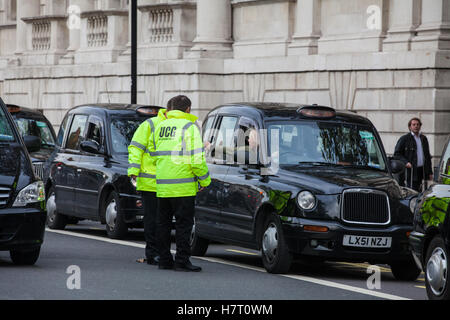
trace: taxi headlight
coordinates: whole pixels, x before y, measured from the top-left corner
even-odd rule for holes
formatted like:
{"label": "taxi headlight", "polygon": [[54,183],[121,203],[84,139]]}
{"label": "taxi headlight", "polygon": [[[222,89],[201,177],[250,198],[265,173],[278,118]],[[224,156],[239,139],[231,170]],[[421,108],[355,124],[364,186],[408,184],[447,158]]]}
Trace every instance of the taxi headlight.
{"label": "taxi headlight", "polygon": [[410,210],[414,215],[416,205],[418,200],[418,197],[415,197],[411,199],[409,203]]}
{"label": "taxi headlight", "polygon": [[313,209],[316,205],[316,198],[311,192],[307,191],[303,191],[299,193],[297,197],[297,202],[301,209],[302,208],[304,210],[309,210]]}
{"label": "taxi headlight", "polygon": [[18,207],[25,206],[30,203],[34,203],[39,202],[45,200],[45,192],[44,185],[42,181],[38,181],[36,182],[31,184],[22,189],[18,194],[13,205],[13,207]]}

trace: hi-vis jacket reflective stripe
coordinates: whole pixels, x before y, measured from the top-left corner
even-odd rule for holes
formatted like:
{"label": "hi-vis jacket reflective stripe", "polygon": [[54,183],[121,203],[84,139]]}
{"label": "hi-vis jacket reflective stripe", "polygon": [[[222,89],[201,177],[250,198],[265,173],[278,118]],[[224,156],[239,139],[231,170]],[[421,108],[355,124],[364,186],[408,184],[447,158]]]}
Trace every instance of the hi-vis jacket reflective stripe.
{"label": "hi-vis jacket reflective stripe", "polygon": [[150,150],[154,150],[154,145],[153,141],[149,140],[151,134],[155,129],[158,123],[166,119],[165,113],[168,110],[164,109],[160,109],[158,114],[156,117],[150,118],[143,122],[138,128],[134,134],[131,142],[128,148],[129,155],[128,159],[129,161],[128,176],[134,175],[137,176],[137,184],[136,189],[142,191],[147,191],[156,192],[156,169],[154,161],[151,160]]}
{"label": "hi-vis jacket reflective stripe", "polygon": [[[168,119],[159,123],[155,130],[155,135],[156,151],[153,153],[156,157],[156,167],[157,197],[167,198],[168,197],[178,197],[195,196],[198,190],[198,184],[203,187],[208,186],[211,182],[207,165],[205,159],[203,144],[199,128],[192,121],[192,115],[174,109],[166,114]],[[150,139],[154,139],[151,135]]]}

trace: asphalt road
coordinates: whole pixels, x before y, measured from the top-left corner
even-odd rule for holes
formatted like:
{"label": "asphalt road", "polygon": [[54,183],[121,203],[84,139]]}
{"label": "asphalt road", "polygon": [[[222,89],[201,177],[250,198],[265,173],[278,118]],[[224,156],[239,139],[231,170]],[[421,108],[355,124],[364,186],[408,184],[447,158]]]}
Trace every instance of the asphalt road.
{"label": "asphalt road", "polygon": [[259,252],[242,248],[218,244],[211,244],[205,257],[192,257],[192,262],[202,267],[203,271],[199,273],[187,273],[170,270],[160,270],[155,266],[137,263],[136,259],[143,256],[144,250],[143,233],[141,229],[132,230],[126,240],[116,241],[106,238],[103,226],[96,223],[81,222],[77,225],[69,225],[63,232],[47,230],[39,261],[33,266],[14,266],[10,260],[8,252],[0,252],[0,299],[51,300],[103,300],[107,299],[120,300],[232,300],[236,301],[249,300],[370,300],[427,299],[422,275],[416,282],[403,282],[395,280],[387,266],[380,266],[380,289],[368,289],[367,282],[372,273],[367,273],[368,264],[338,263],[310,264],[296,263],[288,275],[275,275],[267,273],[262,266]]}

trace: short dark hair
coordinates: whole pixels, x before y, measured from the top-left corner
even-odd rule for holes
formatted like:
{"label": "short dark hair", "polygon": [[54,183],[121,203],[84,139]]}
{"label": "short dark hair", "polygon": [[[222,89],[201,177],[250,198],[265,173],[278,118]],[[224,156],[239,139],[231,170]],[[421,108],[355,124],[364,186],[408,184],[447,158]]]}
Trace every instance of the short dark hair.
{"label": "short dark hair", "polygon": [[412,127],[411,126],[412,121],[418,121],[421,127],[422,125],[422,123],[420,119],[416,117],[415,117],[411,119],[410,119],[408,123],[408,128]]}
{"label": "short dark hair", "polygon": [[183,95],[179,95],[172,98],[168,101],[167,106],[168,110],[177,110],[185,112],[190,106],[191,108],[191,102],[189,98]]}

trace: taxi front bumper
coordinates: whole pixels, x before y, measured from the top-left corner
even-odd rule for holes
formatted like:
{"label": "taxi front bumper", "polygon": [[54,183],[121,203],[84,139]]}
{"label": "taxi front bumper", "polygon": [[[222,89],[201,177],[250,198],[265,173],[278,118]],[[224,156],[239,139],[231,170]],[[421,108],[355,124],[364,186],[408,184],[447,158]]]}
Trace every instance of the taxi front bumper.
{"label": "taxi front bumper", "polygon": [[[383,227],[357,226],[344,225],[338,222],[330,221],[321,221],[309,219],[297,218],[287,218],[282,223],[283,232],[290,251],[297,255],[318,257],[328,260],[356,262],[369,262],[374,264],[406,261],[411,259],[411,253],[408,242],[408,235],[412,230],[412,226],[406,225],[392,225]],[[387,248],[350,245],[344,245],[344,235],[350,236],[391,238],[391,245]],[[305,230],[305,226],[324,227],[326,227],[327,232],[309,231]]]}

